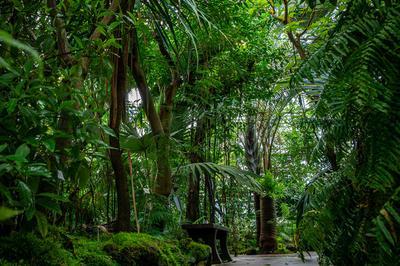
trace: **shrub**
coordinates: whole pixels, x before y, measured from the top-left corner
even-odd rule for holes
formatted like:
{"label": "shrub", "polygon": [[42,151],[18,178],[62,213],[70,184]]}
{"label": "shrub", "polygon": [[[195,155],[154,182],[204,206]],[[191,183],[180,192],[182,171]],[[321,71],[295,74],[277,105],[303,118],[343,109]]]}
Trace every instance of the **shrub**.
{"label": "shrub", "polygon": [[16,233],[9,236],[0,238],[0,257],[4,260],[12,264],[27,265],[78,265],[78,261],[74,259],[71,253],[61,247],[60,243],[47,238],[45,239],[40,239],[32,233]]}

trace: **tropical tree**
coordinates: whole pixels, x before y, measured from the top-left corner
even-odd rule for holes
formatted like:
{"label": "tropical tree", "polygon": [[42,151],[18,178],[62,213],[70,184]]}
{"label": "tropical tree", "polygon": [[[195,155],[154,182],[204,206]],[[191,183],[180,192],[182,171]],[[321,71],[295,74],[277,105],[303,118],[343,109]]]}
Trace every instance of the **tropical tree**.
{"label": "tropical tree", "polygon": [[[303,217],[300,226],[304,240],[313,248],[318,251],[326,262],[343,265],[370,264],[391,265],[395,262],[398,251],[397,243],[398,213],[396,209],[398,202],[398,154],[396,146],[398,128],[398,110],[396,100],[398,81],[398,56],[394,52],[398,43],[399,20],[397,15],[399,11],[399,5],[394,1],[360,1],[349,1],[345,12],[340,17],[337,25],[327,42],[311,56],[301,67],[296,80],[301,83],[303,77],[316,86],[320,98],[315,101],[314,117],[341,153],[337,172],[323,172],[317,176],[307,189],[300,205]],[[310,224],[316,228],[318,233],[311,235],[307,228]],[[309,94],[311,90],[305,89]]]}

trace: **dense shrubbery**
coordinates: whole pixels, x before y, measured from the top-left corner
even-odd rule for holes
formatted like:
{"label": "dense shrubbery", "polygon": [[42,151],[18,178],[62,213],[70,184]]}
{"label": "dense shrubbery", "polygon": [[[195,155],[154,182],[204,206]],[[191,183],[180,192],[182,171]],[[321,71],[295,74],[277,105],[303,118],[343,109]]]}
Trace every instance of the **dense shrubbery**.
{"label": "dense shrubbery", "polygon": [[60,243],[49,238],[41,239],[31,233],[16,233],[8,237],[2,237],[0,240],[0,258],[3,260],[2,263],[8,262],[13,263],[18,263],[18,265],[78,265],[78,260],[74,258],[71,252],[64,249]]}
{"label": "dense shrubbery", "polygon": [[102,236],[99,241],[80,236],[70,236],[59,234],[52,234],[54,238],[48,238],[42,239],[31,233],[15,233],[8,237],[2,237],[0,240],[0,265],[100,265],[106,266],[119,265],[195,265],[208,259],[211,250],[208,246],[194,242],[189,239],[175,240],[169,240],[144,234],[128,233],[123,233]]}

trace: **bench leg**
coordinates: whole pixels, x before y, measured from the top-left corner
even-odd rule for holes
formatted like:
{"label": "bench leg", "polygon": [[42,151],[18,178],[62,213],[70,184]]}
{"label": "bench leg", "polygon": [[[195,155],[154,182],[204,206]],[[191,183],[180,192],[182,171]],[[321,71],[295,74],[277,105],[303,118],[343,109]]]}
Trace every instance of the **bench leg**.
{"label": "bench leg", "polygon": [[216,230],[211,234],[205,234],[203,237],[204,242],[211,247],[212,257],[211,255],[211,260],[213,264],[221,264],[222,262],[222,261],[218,253],[217,247],[216,246],[216,242],[217,232]]}
{"label": "bench leg", "polygon": [[221,255],[221,259],[224,261],[232,261],[232,257],[231,259],[227,246],[227,232],[220,232],[219,238],[220,240]]}

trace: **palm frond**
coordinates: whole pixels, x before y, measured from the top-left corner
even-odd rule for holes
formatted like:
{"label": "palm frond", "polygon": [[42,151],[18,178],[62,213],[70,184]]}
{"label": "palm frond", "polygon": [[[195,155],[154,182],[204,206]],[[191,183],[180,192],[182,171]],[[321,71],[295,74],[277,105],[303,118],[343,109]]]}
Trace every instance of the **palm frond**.
{"label": "palm frond", "polygon": [[213,176],[218,175],[223,176],[226,178],[232,178],[240,185],[252,191],[262,194],[264,193],[260,184],[256,180],[258,176],[250,172],[242,170],[232,166],[220,165],[210,162],[205,162],[203,163],[193,163],[182,166],[179,170],[186,170],[191,172],[196,175],[200,176],[204,176],[206,174]]}
{"label": "palm frond", "polygon": [[[300,227],[311,241],[310,245],[331,263],[389,265],[394,262],[399,251],[398,245],[399,227],[399,200],[397,195],[399,190],[400,162],[400,109],[399,98],[400,57],[398,50],[400,43],[400,4],[396,1],[383,1],[355,0],[349,2],[329,40],[309,57],[301,66],[291,81],[293,85],[302,87],[308,94],[316,87],[318,96],[315,102],[314,118],[322,132],[321,142],[332,141],[338,149],[342,151],[339,172],[329,173],[322,186],[314,187],[312,198],[307,198],[310,207],[302,213],[303,217]],[[319,243],[307,231],[306,226],[315,226],[321,234],[316,233]],[[349,252],[343,253],[343,248]]]}

